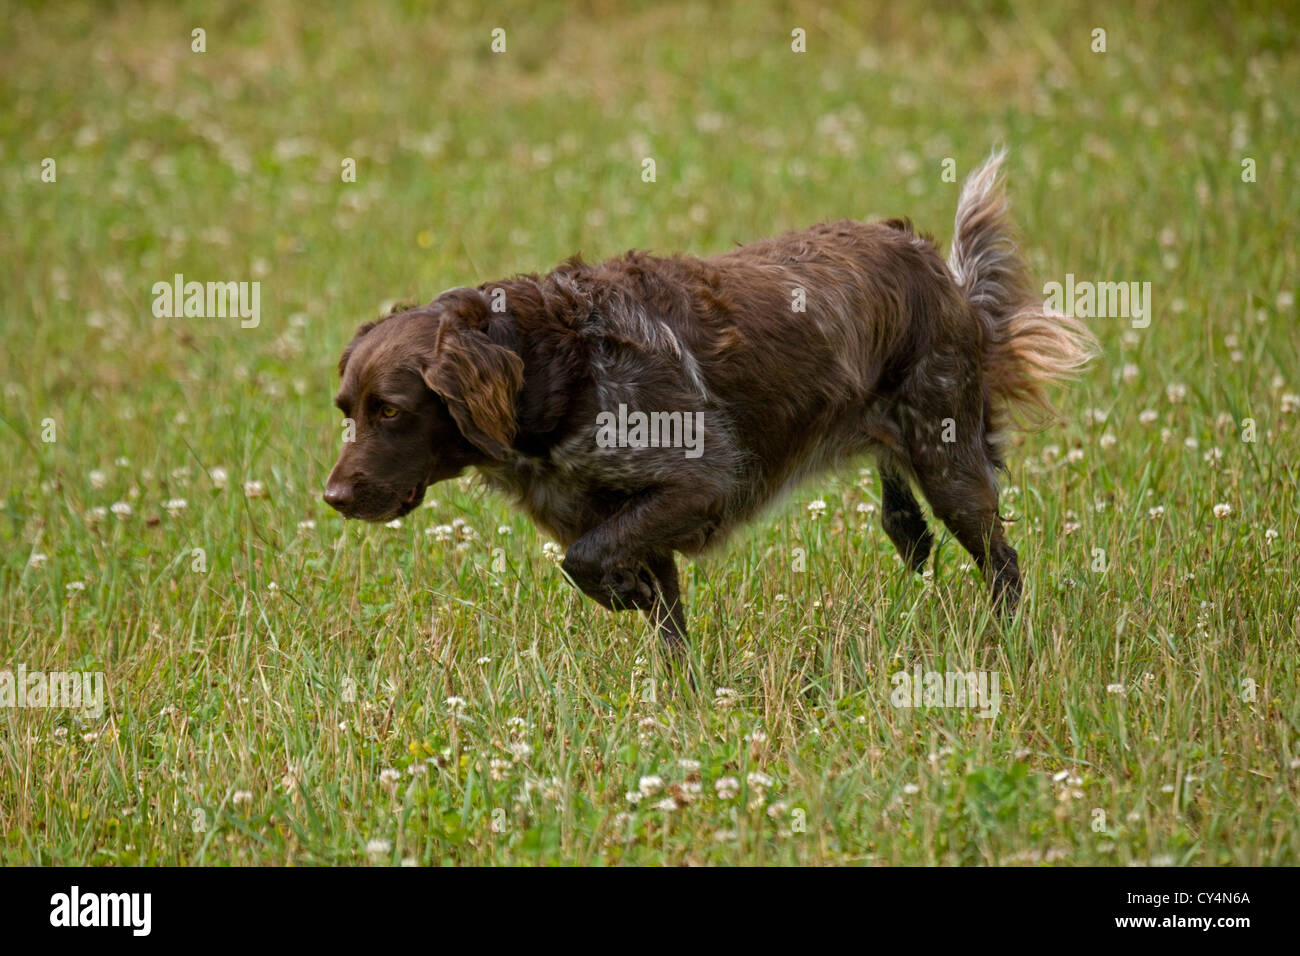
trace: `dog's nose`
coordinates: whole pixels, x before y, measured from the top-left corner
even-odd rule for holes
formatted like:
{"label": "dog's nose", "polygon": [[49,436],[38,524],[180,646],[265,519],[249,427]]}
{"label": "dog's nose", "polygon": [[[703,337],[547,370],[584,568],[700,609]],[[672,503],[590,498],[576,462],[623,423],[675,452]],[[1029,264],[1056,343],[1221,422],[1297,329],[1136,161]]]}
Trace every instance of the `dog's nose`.
{"label": "dog's nose", "polygon": [[323,495],[324,501],[337,510],[342,510],[351,504],[354,496],[352,485],[344,482],[332,482],[327,485]]}

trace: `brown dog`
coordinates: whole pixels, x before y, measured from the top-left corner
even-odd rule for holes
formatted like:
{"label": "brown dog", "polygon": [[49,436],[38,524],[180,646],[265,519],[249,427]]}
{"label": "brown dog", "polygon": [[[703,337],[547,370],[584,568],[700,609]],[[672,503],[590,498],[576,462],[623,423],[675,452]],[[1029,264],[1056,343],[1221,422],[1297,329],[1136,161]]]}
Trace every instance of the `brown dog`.
{"label": "brown dog", "polygon": [[572,259],[544,277],[528,276],[445,292],[431,303],[362,326],[341,357],[338,406],[357,426],[328,479],[324,500],[348,517],[384,522],[414,509],[429,485],[475,467],[490,484],[517,499],[537,524],[568,549],[562,567],[577,586],[607,608],[645,611],[674,652],[684,648],[686,630],[673,552],[699,553],[803,479],[868,452],[877,456],[882,482],[882,526],[911,568],[922,569],[933,541],[910,485],[918,486],[938,516],[980,565],[1004,611],[1013,609],[1020,590],[1017,554],[1002,535],[995,478],[1003,464],[998,434],[1011,405],[1051,412],[1043,388],[1083,367],[1095,342],[1078,322],[1046,312],[1011,241],[999,171],[1000,153],[972,175],[962,189],[950,259],[903,219],[873,224],[844,221],[753,243],[714,258],[658,258],[635,252],[593,267]]}

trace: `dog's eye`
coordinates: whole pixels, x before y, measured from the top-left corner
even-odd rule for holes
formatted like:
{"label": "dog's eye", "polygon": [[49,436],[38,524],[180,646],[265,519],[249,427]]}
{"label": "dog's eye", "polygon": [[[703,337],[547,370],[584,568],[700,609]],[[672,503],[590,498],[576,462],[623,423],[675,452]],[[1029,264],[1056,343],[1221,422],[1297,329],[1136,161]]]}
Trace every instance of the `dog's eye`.
{"label": "dog's eye", "polygon": [[399,412],[399,409],[391,405],[383,405],[380,410],[381,416],[386,419],[391,419],[397,416]]}

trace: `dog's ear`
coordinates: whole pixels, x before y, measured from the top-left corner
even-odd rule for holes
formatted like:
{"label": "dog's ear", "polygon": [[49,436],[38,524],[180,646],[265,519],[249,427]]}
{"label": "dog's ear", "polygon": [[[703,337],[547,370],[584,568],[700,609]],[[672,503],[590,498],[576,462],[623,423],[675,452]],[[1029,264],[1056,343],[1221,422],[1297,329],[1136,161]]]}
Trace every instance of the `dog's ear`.
{"label": "dog's ear", "polygon": [[437,304],[444,307],[436,342],[431,353],[423,355],[421,372],[427,386],[445,400],[452,416],[465,438],[494,460],[505,460],[517,430],[515,404],[517,395],[523,384],[523,362],[513,351],[491,341],[484,330],[488,314],[487,298],[475,290],[458,289],[439,297]]}

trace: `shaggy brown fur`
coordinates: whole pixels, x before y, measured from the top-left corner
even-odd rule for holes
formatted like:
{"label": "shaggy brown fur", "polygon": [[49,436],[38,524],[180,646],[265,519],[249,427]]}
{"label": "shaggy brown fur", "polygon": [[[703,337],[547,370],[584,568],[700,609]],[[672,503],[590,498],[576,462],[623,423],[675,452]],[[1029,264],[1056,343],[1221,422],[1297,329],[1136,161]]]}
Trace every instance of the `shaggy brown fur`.
{"label": "shaggy brown fur", "polygon": [[[542,528],[568,549],[562,567],[579,588],[608,608],[643,610],[673,649],[684,647],[686,629],[673,555],[700,553],[805,478],[869,452],[877,457],[882,481],[882,526],[912,569],[922,569],[933,541],[910,485],[917,485],[937,515],[978,562],[1004,610],[1014,608],[1020,587],[1016,553],[1005,540],[998,514],[999,428],[1012,407],[1050,411],[1043,385],[1075,373],[1094,350],[1090,333],[1072,320],[1046,312],[1011,241],[997,155],[970,177],[961,192],[950,259],[903,219],[873,224],[845,220],[753,243],[714,258],[655,257],[635,252],[596,266],[572,260],[545,276],[527,276],[444,293],[430,304],[362,326],[340,361],[339,407],[356,421],[356,441],[345,445],[326,487],[325,500],[347,516],[382,522],[410,511],[430,484],[474,467],[495,487],[513,496]],[[599,416],[620,408],[647,413],[702,413],[702,454],[692,458],[679,447],[604,447]]]}

